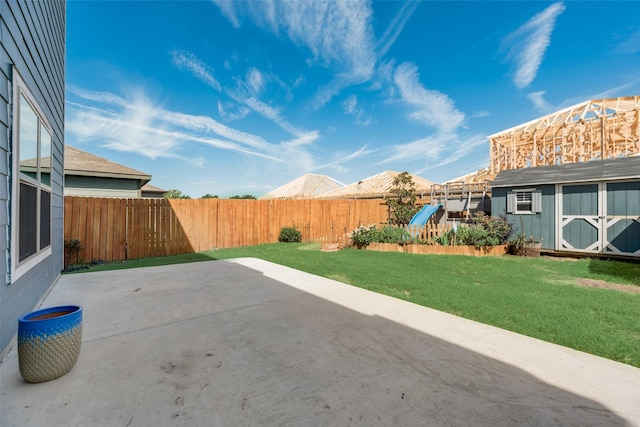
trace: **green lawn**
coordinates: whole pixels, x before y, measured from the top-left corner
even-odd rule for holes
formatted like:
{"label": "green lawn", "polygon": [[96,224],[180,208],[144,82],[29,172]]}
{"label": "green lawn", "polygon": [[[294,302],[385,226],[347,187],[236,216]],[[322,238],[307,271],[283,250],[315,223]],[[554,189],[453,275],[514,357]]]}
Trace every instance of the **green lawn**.
{"label": "green lawn", "polygon": [[640,264],[596,259],[528,258],[510,256],[477,258],[464,256],[418,255],[345,249],[339,252],[323,253],[316,244],[279,244],[220,250],[180,256],[104,264],[83,271],[93,271],[241,257],[256,257],[381,293],[460,316],[640,367],[640,294],[614,290],[591,288],[578,285],[578,279],[592,279],[621,284],[637,289],[640,285]]}

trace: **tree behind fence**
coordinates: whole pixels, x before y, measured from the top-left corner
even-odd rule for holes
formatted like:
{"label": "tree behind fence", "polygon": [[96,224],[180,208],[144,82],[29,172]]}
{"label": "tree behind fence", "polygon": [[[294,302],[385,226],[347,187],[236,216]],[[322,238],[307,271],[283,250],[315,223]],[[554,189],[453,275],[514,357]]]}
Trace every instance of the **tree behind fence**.
{"label": "tree behind fence", "polygon": [[99,260],[112,261],[198,252],[215,248],[228,248],[277,242],[281,228],[293,226],[301,231],[303,242],[333,242],[346,243],[350,232],[362,225],[380,224],[388,220],[387,206],[381,200],[239,200],[215,199],[108,199],[66,196],[65,201],[64,240],[79,239],[83,248],[71,262],[81,263]]}

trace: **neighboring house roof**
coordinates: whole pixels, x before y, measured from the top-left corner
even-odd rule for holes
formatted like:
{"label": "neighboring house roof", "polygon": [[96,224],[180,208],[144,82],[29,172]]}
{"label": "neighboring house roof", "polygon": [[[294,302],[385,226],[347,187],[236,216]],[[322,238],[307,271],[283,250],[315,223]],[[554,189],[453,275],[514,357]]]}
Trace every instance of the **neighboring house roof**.
{"label": "neighboring house roof", "polygon": [[448,180],[445,184],[456,183],[464,183],[468,184],[473,183],[483,183],[486,181],[490,181],[496,176],[491,172],[490,168],[485,168],[474,172],[463,175],[453,179]]}
{"label": "neighboring house roof", "polygon": [[314,198],[320,195],[339,188],[345,185],[325,175],[310,174],[306,174],[263,195],[258,199],[305,199]]}
{"label": "neighboring house roof", "polygon": [[[386,171],[364,179],[327,193],[321,195],[320,198],[383,198],[391,195],[390,191],[393,186],[393,180],[401,173],[393,171]],[[434,185],[434,182],[413,174],[410,175],[415,185],[416,194],[430,194],[432,185]]]}
{"label": "neighboring house roof", "polygon": [[142,193],[142,197],[163,197],[167,190],[163,190],[163,189],[154,185],[148,183],[139,188]]}
{"label": "neighboring house roof", "polygon": [[163,194],[167,192],[167,190],[165,190],[147,183],[141,187],[141,191],[143,192],[150,193],[159,193]]}
{"label": "neighboring house roof", "polygon": [[545,184],[589,182],[629,179],[640,179],[640,156],[633,156],[621,158],[557,165],[534,167],[501,171],[491,184],[493,188]]}
{"label": "neighboring house roof", "polygon": [[90,176],[113,178],[138,179],[143,186],[151,180],[151,175],[136,170],[67,145],[65,145],[64,168],[65,175]]}

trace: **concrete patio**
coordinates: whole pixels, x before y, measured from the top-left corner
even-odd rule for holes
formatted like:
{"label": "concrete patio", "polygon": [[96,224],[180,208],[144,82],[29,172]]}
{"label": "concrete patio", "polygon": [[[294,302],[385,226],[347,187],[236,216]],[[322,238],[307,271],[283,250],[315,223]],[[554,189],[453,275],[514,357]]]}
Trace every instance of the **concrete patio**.
{"label": "concrete patio", "polygon": [[56,380],[39,384],[26,384],[19,374],[16,345],[0,365],[0,425],[4,427],[32,425],[101,426],[445,426],[567,425],[582,426],[640,425],[640,369],[491,327],[261,260],[240,259],[62,276],[42,306],[78,304],[84,308],[83,344],[79,360],[71,372]]}

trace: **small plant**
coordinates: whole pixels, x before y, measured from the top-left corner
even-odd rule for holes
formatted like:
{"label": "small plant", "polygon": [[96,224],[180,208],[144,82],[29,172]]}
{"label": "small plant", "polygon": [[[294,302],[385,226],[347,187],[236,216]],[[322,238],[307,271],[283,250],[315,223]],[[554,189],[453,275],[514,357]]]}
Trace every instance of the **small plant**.
{"label": "small plant", "polygon": [[513,227],[504,217],[498,217],[486,216],[483,212],[478,212],[473,217],[470,224],[466,225],[460,225],[455,229],[449,230],[440,237],[434,239],[436,243],[445,246],[465,245],[479,247],[490,247],[508,243],[508,240],[512,233]]}
{"label": "small plant", "polygon": [[361,226],[355,230],[351,234],[351,238],[355,246],[360,249],[365,247],[372,243],[377,241],[377,236],[379,232],[374,224],[367,227]]}
{"label": "small plant", "polygon": [[279,237],[278,238],[279,242],[301,242],[302,238],[301,232],[294,227],[283,227],[280,231]]}
{"label": "small plant", "polygon": [[492,242],[498,242],[491,245],[492,246],[502,244],[506,244],[511,236],[513,231],[513,225],[507,221],[506,217],[502,216],[498,217],[488,216],[481,212],[477,212],[472,219],[473,226],[483,229],[487,232],[488,239]]}
{"label": "small plant", "polygon": [[78,254],[83,248],[80,239],[71,239],[64,241],[64,259],[65,269],[71,265],[71,260],[75,257],[76,265],[78,262]]}
{"label": "small plant", "polygon": [[453,231],[454,230],[450,230],[446,232],[441,236],[437,237],[436,236],[433,240],[435,244],[438,244],[442,246],[447,246],[451,245],[451,238]]}
{"label": "small plant", "polygon": [[537,240],[532,236],[528,236],[524,233],[520,233],[512,238],[508,243],[512,248],[517,250],[521,249],[530,244],[540,243],[543,239]]}
{"label": "small plant", "polygon": [[405,228],[389,226],[385,226],[387,227],[382,228],[376,237],[377,237],[376,241],[380,243],[395,243],[400,244],[411,243],[412,239],[411,235]]}

